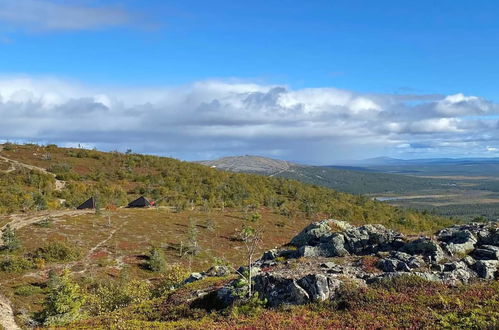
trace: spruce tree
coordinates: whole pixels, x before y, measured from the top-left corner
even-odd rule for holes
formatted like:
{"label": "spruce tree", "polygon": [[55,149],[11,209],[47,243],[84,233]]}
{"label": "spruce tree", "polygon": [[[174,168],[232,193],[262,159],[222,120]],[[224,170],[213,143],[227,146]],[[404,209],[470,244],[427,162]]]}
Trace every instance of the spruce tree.
{"label": "spruce tree", "polygon": [[4,249],[9,251],[13,251],[20,248],[21,244],[15,233],[12,229],[8,223],[5,229],[4,229],[2,233],[3,247]]}
{"label": "spruce tree", "polygon": [[51,287],[50,291],[43,304],[44,308],[41,314],[44,325],[63,325],[81,318],[81,309],[85,301],[85,297],[78,284],[74,283],[71,279],[69,270],[66,269],[59,279],[59,282]]}

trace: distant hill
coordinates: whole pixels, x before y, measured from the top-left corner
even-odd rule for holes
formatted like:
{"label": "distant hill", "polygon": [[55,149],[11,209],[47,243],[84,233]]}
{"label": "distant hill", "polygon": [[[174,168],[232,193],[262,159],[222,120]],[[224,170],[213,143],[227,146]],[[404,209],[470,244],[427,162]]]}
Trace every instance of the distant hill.
{"label": "distant hill", "polygon": [[360,167],[356,168],[335,168],[327,166],[310,166],[292,163],[286,161],[257,156],[239,156],[235,157],[226,157],[210,161],[200,161],[201,164],[222,170],[236,172],[256,173],[269,176],[273,176],[293,179],[308,183],[319,185],[349,193],[360,194],[395,193],[400,193],[417,190],[434,189],[445,189],[454,183],[447,180],[423,178],[394,174],[389,174],[366,170]]}
{"label": "distant hill", "polygon": [[216,160],[208,161],[200,161],[199,163],[215,168],[238,173],[242,172],[249,173],[254,173],[270,175],[274,175],[281,172],[293,170],[291,169],[300,166],[286,161],[257,156],[247,155],[245,156],[240,156],[224,157]]}

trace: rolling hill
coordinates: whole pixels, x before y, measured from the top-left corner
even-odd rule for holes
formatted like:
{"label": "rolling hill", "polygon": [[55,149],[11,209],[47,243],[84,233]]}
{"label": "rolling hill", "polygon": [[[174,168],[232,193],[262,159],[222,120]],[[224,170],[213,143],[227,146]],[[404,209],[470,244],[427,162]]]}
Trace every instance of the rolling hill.
{"label": "rolling hill", "polygon": [[292,163],[291,162],[256,156],[240,156],[238,157],[226,157],[210,161],[202,161],[199,163],[218,169],[235,172],[257,173],[264,175],[293,179],[308,183],[322,186],[349,193],[358,194],[403,193],[419,190],[423,190],[446,189],[455,183],[451,180],[447,180],[427,178],[421,178],[405,175],[336,168],[325,166],[310,166]]}

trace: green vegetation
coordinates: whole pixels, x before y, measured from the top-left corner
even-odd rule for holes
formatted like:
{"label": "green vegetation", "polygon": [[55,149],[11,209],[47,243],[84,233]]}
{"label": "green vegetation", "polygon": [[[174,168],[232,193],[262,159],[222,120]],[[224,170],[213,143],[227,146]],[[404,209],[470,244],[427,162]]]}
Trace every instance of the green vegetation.
{"label": "green vegetation", "polygon": [[86,299],[78,284],[74,283],[70,277],[69,271],[65,270],[60,278],[58,284],[52,287],[43,304],[44,308],[39,316],[44,325],[48,325],[50,326],[66,324],[82,317],[81,309]]}
{"label": "green vegetation", "polygon": [[48,262],[65,261],[69,261],[76,260],[80,257],[80,252],[74,247],[69,246],[67,243],[60,241],[52,241],[45,243],[45,245],[37,249],[34,254],[34,257],[37,258],[43,259]]}
{"label": "green vegetation", "polygon": [[[66,187],[59,191],[55,190],[54,178],[49,175],[32,171],[20,171],[0,175],[0,212],[10,212],[48,207],[59,208],[58,199],[65,200],[65,205],[73,208],[91,196],[95,196],[99,206],[114,205],[124,205],[138,195],[145,195],[160,205],[173,206],[182,211],[187,206],[211,209],[265,207],[291,217],[298,212],[312,218],[317,216],[339,218],[358,223],[381,223],[393,228],[402,230],[423,231],[433,230],[449,224],[450,220],[398,209],[362,196],[355,196],[320,187],[280,178],[271,178],[257,175],[222,172],[199,164],[183,162],[170,158],[113,152],[105,153],[92,150],[60,148],[53,146],[13,145],[8,149],[1,152],[7,157],[24,163],[50,169],[59,178],[67,181]],[[49,158],[41,156],[50,154]]]}
{"label": "green vegetation", "polygon": [[0,214],[31,210],[42,210],[48,207],[56,208],[58,205],[54,195],[55,181],[52,176],[33,170],[28,170],[23,168],[7,173],[0,171]]}
{"label": "green vegetation", "polygon": [[7,251],[11,252],[20,248],[21,244],[18,238],[17,237],[9,224],[8,224],[2,232],[3,249],[7,250]]}
{"label": "green vegetation", "polygon": [[491,329],[499,327],[499,281],[477,283],[452,287],[408,276],[382,282],[378,286],[360,287],[352,283],[342,286],[335,301],[299,306],[283,306],[277,309],[264,308],[265,303],[256,296],[245,303],[237,305],[227,310],[215,311],[210,299],[204,298],[193,304],[191,298],[195,290],[215,288],[228,280],[212,278],[197,282],[172,292],[161,298],[143,302],[103,315],[72,324],[73,328],[98,328],[117,327],[116,320],[122,326],[135,328],[228,329],[245,328],[258,329],[262,328],[281,329],[316,329],[349,328],[353,325],[357,328],[426,328],[449,329],[463,328],[476,329]]}
{"label": "green vegetation", "polygon": [[160,248],[156,247],[152,247],[149,253],[148,258],[148,269],[155,272],[161,272],[165,270],[167,265],[163,251]]}
{"label": "green vegetation", "polygon": [[408,192],[426,190],[445,189],[456,182],[435,178],[425,178],[396,174],[389,174],[383,173],[358,171],[318,166],[296,166],[290,171],[285,171],[276,175],[280,177],[298,180],[307,183],[314,184],[349,193],[356,194],[376,194],[385,193],[404,194]]}

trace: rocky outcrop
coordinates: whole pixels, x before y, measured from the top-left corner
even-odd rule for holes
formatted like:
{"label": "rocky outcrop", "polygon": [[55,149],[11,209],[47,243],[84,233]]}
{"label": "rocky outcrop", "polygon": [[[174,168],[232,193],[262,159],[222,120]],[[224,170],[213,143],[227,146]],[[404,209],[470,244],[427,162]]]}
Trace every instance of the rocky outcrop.
{"label": "rocky outcrop", "polygon": [[220,277],[227,276],[233,273],[234,271],[230,268],[226,266],[214,266],[212,267],[206,271],[201,273],[195,272],[190,274],[189,277],[184,280],[183,283],[186,284],[201,280],[207,277]]}
{"label": "rocky outcrop", "polygon": [[[430,281],[436,281],[452,285],[467,283],[476,279],[494,280],[498,276],[499,256],[498,224],[469,224],[449,227],[436,233],[435,239],[424,237],[409,239],[394,231],[379,225],[367,225],[355,227],[343,221],[335,220],[324,220],[310,225],[291,240],[290,244],[281,248],[267,251],[254,265],[253,289],[272,306],[284,304],[301,304],[334,299],[340,287],[345,280],[363,285],[368,285],[384,279],[412,274]],[[219,299],[223,304],[230,304],[241,295],[241,286],[234,282],[216,292]]]}
{"label": "rocky outcrop", "polygon": [[403,236],[380,225],[366,225],[359,227],[354,227],[343,221],[330,219],[314,223],[308,226],[300,233],[292,239],[290,243],[299,249],[298,256],[305,257],[328,257],[345,256],[351,254],[366,254],[384,251],[399,247],[403,244]]}

